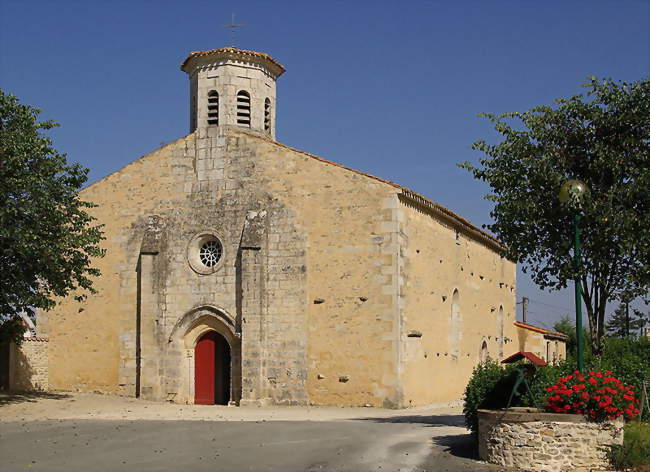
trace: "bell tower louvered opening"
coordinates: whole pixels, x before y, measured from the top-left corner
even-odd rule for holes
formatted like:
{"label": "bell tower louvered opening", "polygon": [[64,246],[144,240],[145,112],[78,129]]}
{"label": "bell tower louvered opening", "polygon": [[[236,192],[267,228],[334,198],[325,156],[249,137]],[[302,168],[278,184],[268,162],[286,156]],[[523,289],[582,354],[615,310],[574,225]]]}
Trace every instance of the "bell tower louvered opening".
{"label": "bell tower louvered opening", "polygon": [[251,123],[251,101],[250,94],[245,91],[239,91],[237,94],[237,124],[243,126],[250,127]]}
{"label": "bell tower louvered opening", "polygon": [[219,93],[213,90],[208,93],[207,116],[207,121],[208,125],[219,125]]}
{"label": "bell tower louvered opening", "polygon": [[264,131],[268,133],[271,131],[271,103],[269,98],[266,98],[264,104]]}
{"label": "bell tower louvered opening", "polygon": [[191,52],[180,67],[189,76],[189,92],[190,132],[208,128],[215,128],[200,135],[212,137],[226,133],[230,126],[262,133],[269,138],[276,139],[276,79],[285,72],[285,68],[268,54],[229,47]]}

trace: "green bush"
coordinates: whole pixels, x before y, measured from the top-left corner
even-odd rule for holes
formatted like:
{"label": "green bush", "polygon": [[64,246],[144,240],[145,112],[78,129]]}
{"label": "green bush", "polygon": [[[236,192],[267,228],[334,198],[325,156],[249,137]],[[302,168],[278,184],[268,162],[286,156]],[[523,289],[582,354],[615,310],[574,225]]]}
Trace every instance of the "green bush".
{"label": "green bush", "polygon": [[465,390],[463,411],[466,425],[475,436],[478,432],[478,409],[493,409],[504,408],[507,404],[508,399],[514,380],[516,374],[512,368],[505,368],[494,360],[488,358],[487,361],[476,366]]}
{"label": "green bush", "polygon": [[650,423],[631,422],[625,426],[624,443],[622,446],[612,446],[608,452],[608,458],[612,466],[617,470],[650,471]]}
{"label": "green bush", "polygon": [[[474,368],[472,375],[465,390],[464,399],[464,412],[466,426],[476,435],[478,431],[478,409],[496,409],[505,408],[517,376],[516,368],[517,364],[503,365],[489,358],[485,363],[480,364]],[[543,407],[546,402],[546,389],[554,384],[557,379],[571,370],[569,364],[563,364],[556,366],[548,366],[537,368],[534,375],[526,378],[528,384],[530,388],[530,393],[522,384],[518,390],[521,395],[513,397],[511,406]]]}

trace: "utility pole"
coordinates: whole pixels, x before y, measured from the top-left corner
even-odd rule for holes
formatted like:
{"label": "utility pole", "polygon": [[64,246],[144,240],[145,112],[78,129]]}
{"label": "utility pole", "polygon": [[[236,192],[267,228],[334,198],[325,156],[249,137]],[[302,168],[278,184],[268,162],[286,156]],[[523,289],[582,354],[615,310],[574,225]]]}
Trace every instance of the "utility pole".
{"label": "utility pole", "polygon": [[522,321],[523,323],[527,323],[527,316],[528,304],[529,300],[528,297],[522,297]]}
{"label": "utility pole", "polygon": [[629,324],[630,320],[629,313],[629,302],[626,301],[625,307],[626,311],[625,320],[626,320],[625,325],[625,337],[628,338],[629,338],[630,333]]}

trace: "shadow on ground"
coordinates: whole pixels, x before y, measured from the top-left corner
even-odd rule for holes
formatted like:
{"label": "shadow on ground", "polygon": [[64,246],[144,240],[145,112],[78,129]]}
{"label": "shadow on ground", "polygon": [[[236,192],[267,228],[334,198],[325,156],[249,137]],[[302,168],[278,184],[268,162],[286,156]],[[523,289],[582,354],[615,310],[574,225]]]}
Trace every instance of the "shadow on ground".
{"label": "shadow on ground", "polygon": [[72,398],[71,395],[46,392],[8,392],[0,391],[0,407],[5,405],[39,401],[45,399],[51,399],[60,400]]}
{"label": "shadow on ground", "polygon": [[444,447],[444,451],[454,456],[464,458],[478,460],[478,452],[472,435],[468,433],[469,434],[450,435],[433,437],[432,440],[434,444]]}
{"label": "shadow on ground", "polygon": [[404,423],[425,424],[433,427],[438,426],[451,426],[464,427],[465,425],[463,415],[406,415],[404,416],[377,417],[355,418],[355,420],[362,421],[371,421],[381,423]]}

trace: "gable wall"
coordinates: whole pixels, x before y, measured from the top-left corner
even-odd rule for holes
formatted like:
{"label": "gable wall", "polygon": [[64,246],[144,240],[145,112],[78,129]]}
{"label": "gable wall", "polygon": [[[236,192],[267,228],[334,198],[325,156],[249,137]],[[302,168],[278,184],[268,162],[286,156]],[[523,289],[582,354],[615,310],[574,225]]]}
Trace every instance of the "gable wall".
{"label": "gable wall", "polygon": [[[238,399],[244,386],[251,401],[293,404],[305,403],[305,349],[303,236],[294,230],[292,213],[265,191],[266,178],[259,173],[257,142],[248,143],[244,136],[232,136],[227,127],[203,129],[142,158],[85,190],[82,197],[99,205],[93,211],[99,222],[106,224],[106,257],[95,262],[104,274],[95,282],[99,293],[80,305],[68,298],[44,320],[53,344],[51,360],[53,387],[68,390],[114,391],[123,394],[184,402],[193,402],[193,345],[186,345],[176,329],[187,318],[192,312],[211,317],[216,309],[240,337],[244,331],[249,341],[257,335],[260,339],[247,345],[252,348],[243,366],[238,351],[241,346],[233,344],[233,372],[249,369],[256,373],[245,377],[249,383],[233,382],[233,398]],[[218,270],[209,275],[196,274],[188,264],[188,245],[194,235],[206,229],[216,233],[222,241],[224,253]],[[262,270],[264,278],[242,273],[239,247],[250,215],[260,215],[262,232],[252,271]],[[243,295],[247,288],[257,307],[246,325]],[[141,253],[145,233],[152,234],[155,241],[156,253]],[[254,318],[263,319],[264,329],[253,334]],[[282,236],[284,246],[270,247],[269,241],[279,240]],[[138,363],[138,345],[141,351]]]}

